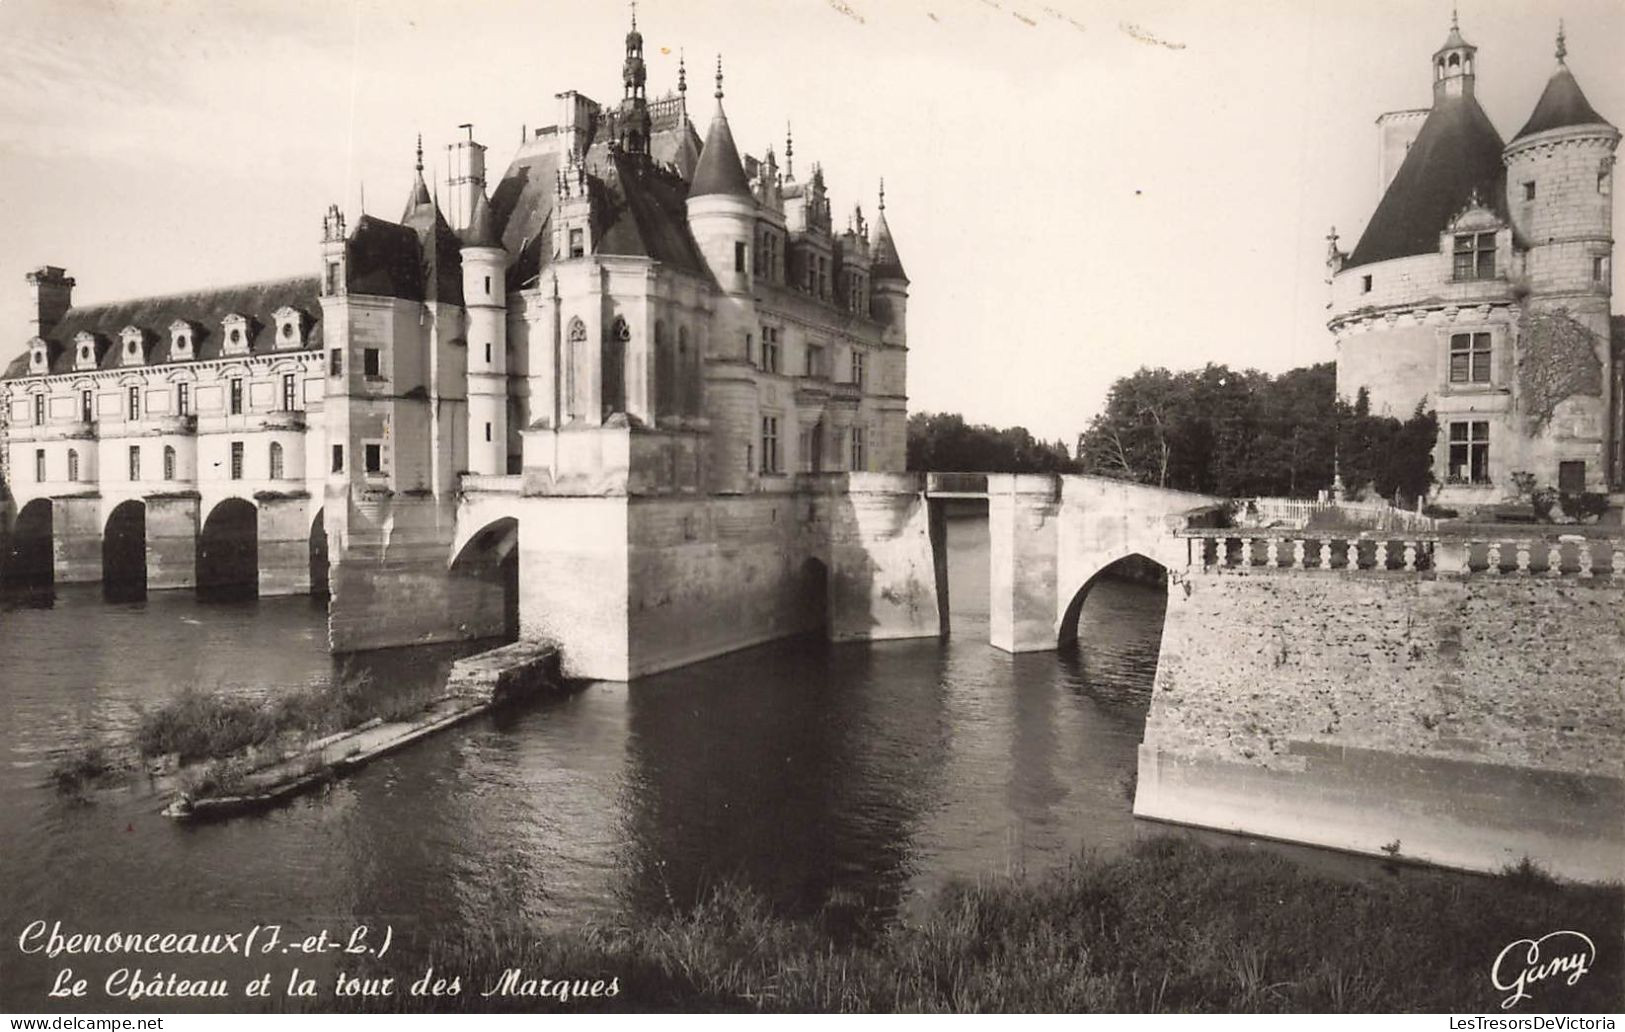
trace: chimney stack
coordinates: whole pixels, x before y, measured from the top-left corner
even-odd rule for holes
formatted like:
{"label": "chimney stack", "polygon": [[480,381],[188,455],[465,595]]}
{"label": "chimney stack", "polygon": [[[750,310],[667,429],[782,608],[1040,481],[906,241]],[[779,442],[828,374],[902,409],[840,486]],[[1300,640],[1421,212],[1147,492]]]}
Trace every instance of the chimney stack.
{"label": "chimney stack", "polygon": [[71,307],[72,290],[76,281],[67,275],[63,268],[46,265],[29,273],[25,276],[31,288],[34,305],[34,313],[31,320],[32,336],[42,337],[51,331]]}

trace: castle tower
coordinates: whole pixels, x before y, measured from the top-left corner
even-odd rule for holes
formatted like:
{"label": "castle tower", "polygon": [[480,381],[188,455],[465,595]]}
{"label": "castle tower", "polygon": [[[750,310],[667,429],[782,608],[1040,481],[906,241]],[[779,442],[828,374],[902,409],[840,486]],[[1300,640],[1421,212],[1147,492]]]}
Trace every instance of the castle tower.
{"label": "castle tower", "polygon": [[1466,41],[1461,35],[1456,14],[1453,9],[1450,31],[1446,40],[1433,56],[1435,106],[1439,101],[1449,98],[1470,97],[1474,95],[1475,79],[1475,57],[1477,48]]}
{"label": "castle tower", "polygon": [[630,29],[625,38],[625,58],[623,62],[623,98],[620,111],[619,126],[620,130],[619,143],[623,150],[633,154],[647,154],[652,124],[646,96],[646,66],[643,54],[643,37],[637,28],[634,4]]}
{"label": "castle tower", "polygon": [[906,313],[909,281],[901,262],[886,216],[884,181],[880,184],[878,211],[871,238],[872,315],[886,326],[886,342],[906,346]]}
{"label": "castle tower", "polygon": [[505,278],[509,257],[494,231],[489,204],[482,190],[474,195],[468,225],[460,235],[464,298],[467,312],[468,437],[468,470],[478,474],[504,474],[508,472],[508,375],[506,353],[507,314]]}
{"label": "castle tower", "polygon": [[[722,104],[723,97],[721,59],[719,55],[716,76],[716,108],[687,196],[686,208],[690,230],[710,271],[721,288],[705,360],[709,363],[750,363],[756,321],[752,290],[752,255],[756,207]],[[716,382],[708,410],[713,414],[714,439],[720,453],[712,467],[717,490],[741,490],[748,484],[750,445],[758,433],[754,386],[736,377]]]}
{"label": "castle tower", "polygon": [[[1593,109],[1566,63],[1566,39],[1560,26],[1556,48],[1557,65],[1531,115],[1505,149],[1507,204],[1519,236],[1529,247],[1524,268],[1531,319],[1524,350],[1540,346],[1540,334],[1577,323],[1590,333],[1603,382],[1610,367],[1613,167],[1621,133]],[[1606,388],[1596,397],[1576,397],[1565,403],[1567,428],[1558,428],[1559,486],[1569,490],[1604,490],[1608,481],[1619,477],[1582,442],[1621,435]],[[1617,466],[1620,446],[1611,442]]]}

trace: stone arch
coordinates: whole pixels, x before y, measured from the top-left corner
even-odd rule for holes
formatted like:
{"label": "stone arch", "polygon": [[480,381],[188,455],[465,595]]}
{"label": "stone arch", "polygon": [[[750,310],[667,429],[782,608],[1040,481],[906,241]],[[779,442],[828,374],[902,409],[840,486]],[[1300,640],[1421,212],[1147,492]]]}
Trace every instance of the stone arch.
{"label": "stone arch", "polygon": [[1122,551],[1105,559],[1092,569],[1072,596],[1057,625],[1057,647],[1063,649],[1075,648],[1079,644],[1078,629],[1084,606],[1091,592],[1102,577],[1121,575],[1148,583],[1153,570],[1160,576],[1165,591],[1167,580],[1168,568],[1165,563],[1141,551]]}
{"label": "stone arch", "polygon": [[519,638],[519,525],[516,516],[502,516],[487,523],[471,534],[454,555],[448,572],[452,578],[476,582],[467,603],[461,607],[462,616],[479,636],[489,632],[511,642]]}
{"label": "stone arch", "polygon": [[102,578],[104,593],[110,600],[131,600],[145,597],[147,585],[146,536],[146,503],[139,499],[128,499],[118,504],[109,515],[102,533]]}
{"label": "stone arch", "polygon": [[203,523],[197,539],[196,580],[198,594],[203,597],[220,598],[256,597],[258,592],[258,511],[254,504],[241,498],[230,497],[220,501],[211,509]]}
{"label": "stone arch", "polygon": [[0,557],[0,580],[7,586],[48,586],[54,582],[54,515],[52,501],[48,498],[37,498],[24,505],[18,514]]}

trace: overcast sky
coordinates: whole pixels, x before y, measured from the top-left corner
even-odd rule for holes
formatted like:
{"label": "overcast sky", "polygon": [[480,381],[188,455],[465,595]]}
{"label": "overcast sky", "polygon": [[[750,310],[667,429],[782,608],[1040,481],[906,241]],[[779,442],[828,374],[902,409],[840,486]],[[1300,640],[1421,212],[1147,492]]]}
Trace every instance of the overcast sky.
{"label": "overcast sky", "polygon": [[[855,202],[872,217],[878,178],[887,179],[888,217],[910,277],[910,410],[948,411],[1073,442],[1115,378],[1143,365],[1198,366],[1208,360],[1275,371],[1334,357],[1325,321],[1325,234],[1334,223],[1350,249],[1376,203],[1376,115],[1430,103],[1429,57],[1449,31],[1448,0],[1109,2],[1070,0],[642,0],[651,97],[674,87],[679,49],[689,58],[691,111],[708,122],[715,53],[723,53],[727,111],[741,150],[760,155],[794,122],[796,171],[822,161],[840,225]],[[489,148],[493,184],[526,127],[555,122],[554,93],[573,88],[605,103],[618,100],[626,5],[532,0],[0,0],[0,323],[17,353],[28,336],[26,270],[45,263],[67,266],[83,303],[316,271],[321,215],[335,201],[395,219],[407,194],[417,131],[435,161],[467,121]],[[1459,14],[1464,35],[1479,48],[1479,99],[1505,138],[1522,126],[1551,71],[1557,19],[1567,18],[1570,65],[1595,107],[1617,125],[1625,121],[1625,5],[1616,0],[1468,0]]]}

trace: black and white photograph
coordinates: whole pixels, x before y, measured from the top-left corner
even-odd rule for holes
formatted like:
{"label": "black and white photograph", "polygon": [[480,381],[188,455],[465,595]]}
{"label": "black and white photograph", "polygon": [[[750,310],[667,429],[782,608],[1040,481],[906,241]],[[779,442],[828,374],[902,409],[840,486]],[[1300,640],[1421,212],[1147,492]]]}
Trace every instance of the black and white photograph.
{"label": "black and white photograph", "polygon": [[1616,1028],[1625,1004],[1625,292],[1617,265],[1625,16],[1621,0],[603,0],[0,0],[0,1009],[9,1029],[205,1029],[234,1014],[266,1027],[502,1014],[1087,1014],[1111,1027],[1169,1028],[1172,1014],[1388,1015],[1405,1028]]}

